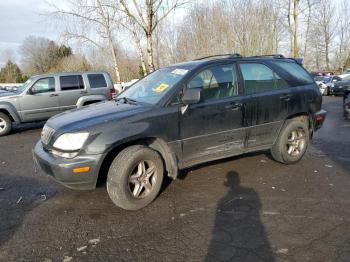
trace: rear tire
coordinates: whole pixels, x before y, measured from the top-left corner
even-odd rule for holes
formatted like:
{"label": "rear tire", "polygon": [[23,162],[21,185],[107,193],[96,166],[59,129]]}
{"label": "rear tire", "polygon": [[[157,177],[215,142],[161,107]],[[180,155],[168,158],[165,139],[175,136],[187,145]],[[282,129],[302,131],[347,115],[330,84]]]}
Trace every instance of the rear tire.
{"label": "rear tire", "polygon": [[162,158],[159,153],[145,146],[141,146],[131,146],[125,149],[118,154],[112,163],[107,176],[107,191],[114,204],[126,210],[138,210],[148,205],[155,199],[159,192],[162,184],[164,170]]}
{"label": "rear tire", "polygon": [[11,132],[12,126],[12,122],[10,118],[5,114],[0,112],[0,136],[4,136]]}
{"label": "rear tire", "polygon": [[273,159],[281,163],[288,164],[293,164],[297,162],[302,158],[305,153],[309,143],[309,125],[307,117],[300,117],[288,120],[287,120],[271,150],[271,154]]}

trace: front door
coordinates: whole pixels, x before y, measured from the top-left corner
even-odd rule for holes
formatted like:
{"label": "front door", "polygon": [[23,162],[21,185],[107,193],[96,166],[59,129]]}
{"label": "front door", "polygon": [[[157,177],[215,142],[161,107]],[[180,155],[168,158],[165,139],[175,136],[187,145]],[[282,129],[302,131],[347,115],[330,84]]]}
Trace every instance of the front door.
{"label": "front door", "polygon": [[243,111],[242,111],[244,100],[239,91],[235,63],[211,66],[206,68],[200,72],[189,81],[186,88],[201,88],[201,101],[197,104],[190,105],[185,112],[180,114],[180,132],[183,150],[183,166],[189,166],[210,160],[222,158],[222,157],[242,153],[244,149],[245,131],[243,127]]}
{"label": "front door", "polygon": [[60,112],[58,101],[58,95],[55,88],[55,77],[45,77],[37,80],[32,86],[27,94],[23,95],[20,99],[20,114],[23,122],[39,121],[47,119],[56,114]]}

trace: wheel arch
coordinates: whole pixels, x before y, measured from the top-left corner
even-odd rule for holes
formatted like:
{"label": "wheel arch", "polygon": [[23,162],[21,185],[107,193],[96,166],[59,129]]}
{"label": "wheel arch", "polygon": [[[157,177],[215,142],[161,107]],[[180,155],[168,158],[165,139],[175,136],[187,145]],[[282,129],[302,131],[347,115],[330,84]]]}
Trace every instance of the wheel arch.
{"label": "wheel arch", "polygon": [[308,122],[310,134],[310,138],[312,138],[314,131],[313,117],[312,117],[311,113],[305,112],[301,112],[299,113],[298,113],[291,115],[287,118],[285,122],[290,119],[298,118],[307,120]]}
{"label": "wheel arch", "polygon": [[97,102],[101,102],[107,100],[107,98],[103,95],[85,95],[87,96],[80,97],[77,102],[76,104],[77,108],[79,108],[87,104],[88,103]]}
{"label": "wheel arch", "polygon": [[298,118],[304,119],[308,119],[309,128],[310,134],[310,138],[312,138],[314,132],[313,127],[313,118],[312,118],[310,113],[306,112],[298,112],[300,113],[296,113],[289,116],[284,120],[282,125],[280,127],[278,134],[274,140],[274,144],[275,144],[283,129],[287,121],[291,119]]}
{"label": "wheel arch", "polygon": [[97,183],[105,182],[107,175],[108,171],[111,164],[115,157],[124,149],[130,146],[137,145],[143,145],[149,147],[158,152],[161,156],[164,164],[164,168],[167,173],[168,177],[173,178],[171,179],[176,179],[178,174],[178,170],[177,159],[175,155],[170,149],[166,142],[163,139],[155,137],[143,137],[145,138],[140,138],[128,141],[117,145],[109,149],[102,161],[98,175],[97,179]]}
{"label": "wheel arch", "polygon": [[0,112],[4,113],[5,114],[9,117],[12,122],[19,123],[20,121],[20,119],[15,110],[16,109],[11,108],[11,106],[4,104],[6,105],[0,105]]}

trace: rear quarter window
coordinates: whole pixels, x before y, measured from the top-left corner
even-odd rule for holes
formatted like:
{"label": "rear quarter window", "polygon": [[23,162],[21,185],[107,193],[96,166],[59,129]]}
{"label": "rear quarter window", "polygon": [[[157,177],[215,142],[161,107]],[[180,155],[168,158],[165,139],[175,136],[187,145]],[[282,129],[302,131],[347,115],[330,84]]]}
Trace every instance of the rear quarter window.
{"label": "rear quarter window", "polygon": [[312,84],[314,83],[314,81],[307,71],[301,66],[298,64],[294,62],[284,61],[274,61],[273,64],[274,64],[281,69],[287,73],[289,79],[285,79],[290,83],[291,86],[300,86]]}
{"label": "rear quarter window", "polygon": [[91,88],[102,88],[107,87],[107,83],[105,78],[103,74],[88,74],[88,78],[90,85]]}

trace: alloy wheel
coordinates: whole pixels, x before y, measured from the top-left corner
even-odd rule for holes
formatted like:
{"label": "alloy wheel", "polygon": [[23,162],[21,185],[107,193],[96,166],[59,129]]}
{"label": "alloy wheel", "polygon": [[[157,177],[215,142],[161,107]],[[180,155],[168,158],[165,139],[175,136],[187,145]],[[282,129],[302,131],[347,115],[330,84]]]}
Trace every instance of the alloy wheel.
{"label": "alloy wheel", "polygon": [[292,156],[298,156],[303,153],[304,150],[306,145],[306,136],[305,131],[301,128],[297,128],[299,129],[294,130],[289,134],[286,147],[287,147],[287,153]]}
{"label": "alloy wheel", "polygon": [[7,124],[6,121],[2,118],[0,118],[0,132],[2,132],[7,128]]}
{"label": "alloy wheel", "polygon": [[130,176],[129,177],[129,181],[128,181],[130,191],[133,197],[138,199],[143,198],[147,196],[152,192],[153,188],[156,183],[158,172],[157,174],[156,166],[153,161],[147,160],[143,161],[140,161],[134,169]]}

